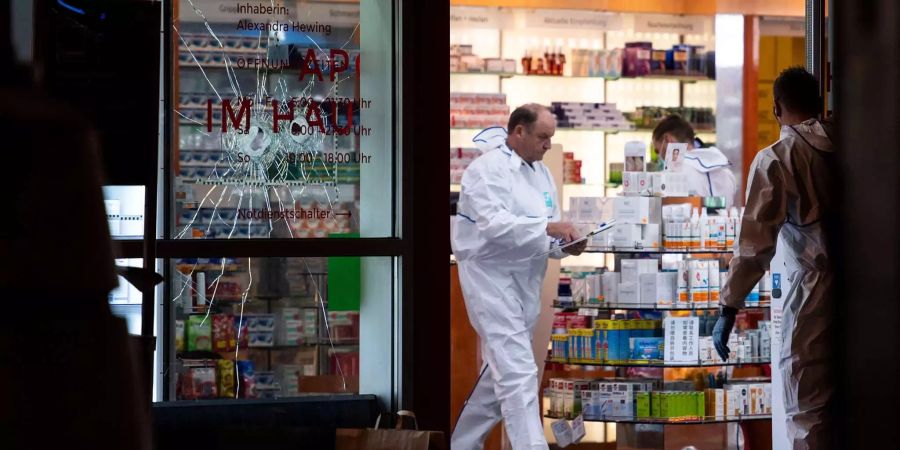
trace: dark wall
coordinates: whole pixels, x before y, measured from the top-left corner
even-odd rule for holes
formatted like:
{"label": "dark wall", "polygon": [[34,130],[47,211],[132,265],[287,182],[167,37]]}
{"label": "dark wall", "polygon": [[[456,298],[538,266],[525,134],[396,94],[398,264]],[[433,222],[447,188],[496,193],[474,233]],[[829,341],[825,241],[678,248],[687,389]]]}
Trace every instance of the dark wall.
{"label": "dark wall", "polygon": [[839,131],[839,146],[843,187],[842,234],[842,252],[836,263],[842,287],[838,297],[840,337],[836,348],[839,352],[840,396],[837,412],[843,441],[839,448],[876,449],[897,447],[898,432],[896,426],[900,417],[897,381],[900,375],[900,243],[900,152],[897,148],[900,137],[900,48],[900,4],[894,0],[870,0],[866,1],[839,1],[834,4],[835,55],[834,68],[835,112]]}
{"label": "dark wall", "polygon": [[404,385],[402,407],[416,411],[421,429],[441,430],[449,434],[450,418],[450,318],[448,264],[449,222],[445,200],[448,194],[449,161],[444,154],[449,145],[449,134],[444,120],[448,103],[449,62],[444,52],[448,47],[449,25],[449,3],[424,1],[401,1],[402,28],[400,48],[401,56],[401,135],[404,151],[411,151],[411,157],[401,170],[406,192],[412,203],[411,210],[403,212],[403,234],[411,239],[411,259],[405,262],[404,283],[406,290],[404,321],[412,326],[404,337],[404,363],[408,369],[404,379],[413,381]]}
{"label": "dark wall", "polygon": [[125,0],[71,0],[65,3],[80,11],[64,7],[54,1],[39,1],[35,3],[35,59],[43,75],[43,86],[50,95],[78,109],[88,120],[97,132],[107,184],[150,185],[157,159],[159,120],[160,2]]}

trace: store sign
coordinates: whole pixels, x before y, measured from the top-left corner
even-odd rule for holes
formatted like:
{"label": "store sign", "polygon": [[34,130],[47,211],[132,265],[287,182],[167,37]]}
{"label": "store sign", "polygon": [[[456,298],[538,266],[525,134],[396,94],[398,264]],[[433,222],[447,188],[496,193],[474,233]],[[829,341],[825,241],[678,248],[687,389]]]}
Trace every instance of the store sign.
{"label": "store sign", "polygon": [[702,34],[711,32],[707,26],[708,21],[704,17],[696,16],[649,15],[639,15],[635,17],[635,31],[641,33],[664,33],[687,34]]}
{"label": "store sign", "polygon": [[501,17],[497,8],[456,7],[450,7],[450,25],[456,27],[485,28],[501,28]]}
{"label": "store sign", "polygon": [[525,13],[525,24],[526,28],[555,28],[578,29],[586,29],[600,31],[609,31],[622,29],[622,20],[620,15],[598,12],[575,10],[563,10],[544,9],[540,10],[530,10]]}
{"label": "store sign", "polygon": [[289,19],[299,20],[297,30],[302,31],[303,25],[318,24],[325,26],[354,26],[359,23],[360,10],[358,4],[343,4],[309,3],[290,0],[277,0],[273,3],[268,0],[224,2],[220,0],[180,0],[179,7],[179,20],[183,22],[203,22],[203,17],[195,12],[195,8],[211,23],[215,22],[245,24],[245,20],[270,22],[274,20],[284,22],[291,29],[295,29]]}
{"label": "store sign", "polygon": [[664,319],[665,338],[665,363],[697,363],[699,360],[699,318],[695,317],[688,317],[684,318],[668,318]]}

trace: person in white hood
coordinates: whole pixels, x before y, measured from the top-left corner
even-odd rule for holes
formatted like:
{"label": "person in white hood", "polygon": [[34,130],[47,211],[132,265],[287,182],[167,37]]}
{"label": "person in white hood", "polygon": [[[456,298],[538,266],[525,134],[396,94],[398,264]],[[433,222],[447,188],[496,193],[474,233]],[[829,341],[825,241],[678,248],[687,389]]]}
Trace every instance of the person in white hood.
{"label": "person in white hood", "polygon": [[701,148],[691,125],[679,116],[675,115],[668,115],[655,128],[652,135],[652,144],[661,162],[665,161],[667,145],[671,143],[687,143],[687,154],[678,155],[682,158],[680,171],[686,174],[689,194],[704,197],[718,196],[725,198],[726,207],[731,207],[735,199],[736,189],[736,180],[729,160],[721,151],[714,147]]}
{"label": "person in white hood", "polygon": [[460,197],[451,236],[452,249],[457,260],[461,285],[469,319],[480,338],[484,364],[475,387],[464,405],[451,438],[451,450],[475,450],[483,448],[486,437],[502,417],[513,450],[543,450],[547,448],[538,400],[539,379],[532,349],[532,337],[540,310],[540,293],[549,257],[559,258],[584,251],[586,240],[545,256],[555,241],[569,241],[579,238],[578,231],[571,223],[561,222],[556,187],[548,168],[540,162],[550,148],[555,129],[555,118],[544,106],[529,104],[518,108],[511,114],[508,124],[509,133],[498,126],[481,132],[474,140],[485,153],[469,165],[462,177]]}

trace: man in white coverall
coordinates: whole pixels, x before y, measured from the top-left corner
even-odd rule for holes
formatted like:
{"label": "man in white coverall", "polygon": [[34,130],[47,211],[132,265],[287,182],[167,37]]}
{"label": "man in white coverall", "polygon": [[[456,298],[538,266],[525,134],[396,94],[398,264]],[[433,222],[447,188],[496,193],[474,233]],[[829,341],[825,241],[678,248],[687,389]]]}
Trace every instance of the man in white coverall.
{"label": "man in white coverall", "polygon": [[657,124],[652,134],[652,145],[658,155],[661,164],[665,160],[667,145],[671,143],[687,143],[687,152],[679,156],[683,159],[681,172],[686,174],[689,194],[705,197],[716,196],[725,197],[727,207],[731,207],[734,201],[736,192],[736,181],[731,169],[731,164],[725,155],[715,147],[702,148],[695,144],[695,133],[690,124],[677,115],[669,115]]}
{"label": "man in white coverall", "polygon": [[746,208],[735,255],[730,265],[730,273],[721,295],[720,317],[714,329],[713,338],[717,350],[724,360],[729,351],[727,344],[737,310],[743,307],[746,296],[763,275],[775,253],[776,243],[780,236],[792,287],[785,298],[782,322],[782,342],[780,358],[788,437],[794,450],[832,449],[831,422],[827,410],[834,388],[834,380],[829,373],[834,304],[834,270],[829,255],[829,236],[834,222],[835,190],[831,169],[835,163],[830,124],[816,119],[822,108],[818,81],[802,68],[790,68],[781,73],[774,83],[774,113],[782,126],[779,141],[757,154],[749,171]]}
{"label": "man in white coverall", "polygon": [[457,213],[451,239],[453,251],[457,259],[461,285],[469,318],[481,341],[484,364],[477,382],[459,417],[451,441],[452,450],[481,449],[488,434],[502,417],[513,450],[547,449],[538,401],[539,379],[532,349],[532,334],[540,312],[540,294],[549,256],[559,258],[584,251],[586,241],[547,255],[535,256],[550,250],[552,244],[577,239],[580,235],[571,223],[561,222],[556,187],[548,168],[540,162],[550,147],[555,130],[555,118],[544,106],[529,104],[518,108],[510,115],[508,138],[500,127],[483,131],[474,139],[483,147],[495,147],[472,162],[463,175]]}

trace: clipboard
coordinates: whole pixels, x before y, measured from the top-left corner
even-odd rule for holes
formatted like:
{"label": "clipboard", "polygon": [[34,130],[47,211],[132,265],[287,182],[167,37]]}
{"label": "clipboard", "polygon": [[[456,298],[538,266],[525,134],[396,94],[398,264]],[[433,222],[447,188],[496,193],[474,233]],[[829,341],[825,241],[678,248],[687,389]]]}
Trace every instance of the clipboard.
{"label": "clipboard", "polygon": [[534,255],[536,257],[544,256],[554,252],[584,241],[595,235],[608,230],[614,227],[616,223],[615,218],[600,224],[597,228],[586,235],[580,238],[552,248],[550,250]]}

